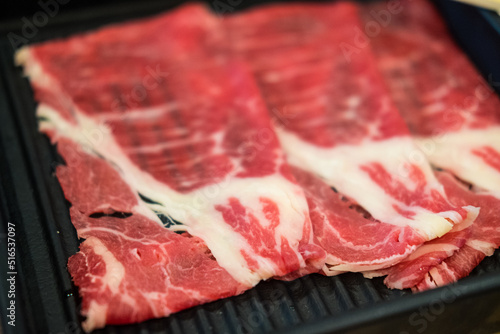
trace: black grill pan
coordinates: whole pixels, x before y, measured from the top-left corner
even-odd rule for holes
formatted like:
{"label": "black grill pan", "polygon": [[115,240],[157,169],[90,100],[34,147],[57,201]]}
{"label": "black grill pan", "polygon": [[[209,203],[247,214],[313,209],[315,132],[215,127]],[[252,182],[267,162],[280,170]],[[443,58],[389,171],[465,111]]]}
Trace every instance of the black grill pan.
{"label": "black grill pan", "polygon": [[[366,280],[359,274],[350,273],[334,277],[311,275],[291,282],[267,281],[239,296],[220,300],[183,311],[166,318],[150,320],[140,324],[107,327],[95,333],[242,333],[337,333],[493,333],[500,330],[500,251],[484,260],[469,277],[449,286],[413,295],[407,290],[389,290],[384,286],[381,278]],[[72,284],[66,265],[67,259],[78,251],[78,239],[69,218],[68,205],[53,172],[60,160],[46,137],[38,133],[34,110],[36,106],[28,81],[22,77],[21,69],[13,65],[14,49],[8,39],[8,32],[20,33],[22,22],[16,19],[5,23],[0,43],[0,253],[6,254],[7,223],[15,223],[16,259],[16,327],[9,326],[6,314],[8,299],[7,269],[6,257],[0,257],[0,311],[3,333],[72,334],[83,333],[80,324],[78,291]],[[92,29],[105,24],[153,14],[177,5],[180,1],[129,2],[121,4],[111,3],[103,6],[62,12],[50,20],[29,42],[35,42]],[[265,1],[244,0],[232,8],[239,10]],[[443,13],[453,9],[456,4],[442,4]],[[488,64],[480,64],[481,71],[487,74]]]}

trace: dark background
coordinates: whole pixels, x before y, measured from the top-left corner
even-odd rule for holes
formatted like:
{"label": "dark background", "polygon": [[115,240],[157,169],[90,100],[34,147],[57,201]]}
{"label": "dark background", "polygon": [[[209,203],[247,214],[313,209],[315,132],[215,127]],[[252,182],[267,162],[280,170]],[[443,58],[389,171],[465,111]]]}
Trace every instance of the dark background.
{"label": "dark background", "polygon": [[[181,0],[148,0],[144,1],[128,0],[27,0],[5,0],[0,6],[0,32],[15,30],[22,25],[22,18],[25,17],[31,21],[34,14],[43,9],[43,5],[58,3],[59,13],[76,13],[81,12],[89,15],[104,12],[108,9],[114,12],[119,11],[123,8],[127,8],[127,12],[130,12],[130,7],[137,7],[137,11],[141,13],[141,7],[156,7],[158,11],[168,9],[179,4],[186,2]],[[243,9],[261,3],[270,2],[265,0],[192,0],[198,2],[204,2],[216,9],[230,11]],[[57,20],[59,15],[55,15],[53,19]]]}

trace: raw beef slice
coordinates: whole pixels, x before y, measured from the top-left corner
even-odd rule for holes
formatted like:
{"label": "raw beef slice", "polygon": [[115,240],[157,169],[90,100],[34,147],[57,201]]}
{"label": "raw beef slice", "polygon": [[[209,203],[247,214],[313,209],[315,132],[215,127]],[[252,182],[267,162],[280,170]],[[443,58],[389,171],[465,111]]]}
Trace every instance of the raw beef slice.
{"label": "raw beef slice", "polygon": [[[324,268],[326,274],[335,274],[342,271],[361,271],[387,267],[402,260],[420,244],[446,234],[453,226],[466,218],[469,208],[456,207],[448,201],[442,187],[436,179],[429,164],[415,145],[405,124],[393,103],[376,65],[375,58],[369,44],[352,54],[345,53],[343,47],[357,38],[357,32],[362,29],[357,5],[345,2],[330,4],[299,4],[273,5],[230,16],[224,22],[235,54],[250,63],[274,119],[279,138],[291,164],[315,175],[348,199],[353,206],[359,206],[368,212],[371,221],[361,218],[356,222],[353,215],[328,212],[335,201],[333,194],[322,199],[314,195],[314,188],[325,188],[309,178],[316,185],[306,186],[315,235],[321,235],[321,244],[328,252],[327,262]],[[372,255],[379,254],[379,258],[374,257],[364,258],[362,254],[374,249]],[[365,236],[367,230],[378,231],[369,241]],[[387,242],[388,232],[392,241]]]}
{"label": "raw beef slice", "polygon": [[[402,2],[403,10],[391,18],[390,24],[371,40],[376,56],[378,66],[382,72],[395,102],[408,125],[416,141],[433,165],[447,170],[472,185],[472,190],[479,196],[490,194],[499,198],[500,192],[500,169],[497,161],[500,156],[500,100],[453,41],[438,13],[431,3],[421,0]],[[491,253],[498,237],[494,229],[489,230],[490,234],[481,236],[488,247],[479,250],[469,246],[477,232],[486,221],[495,220],[491,213],[493,201],[479,201],[470,194],[450,188],[453,184],[443,177],[439,177],[446,185],[447,196],[453,198],[456,205],[464,204],[468,198],[474,206],[481,202],[479,217],[473,225],[466,228],[458,227],[457,233],[451,233],[422,247],[403,263],[390,269],[386,281],[390,286],[409,287],[419,290],[449,283],[467,275],[478,264],[478,260]],[[383,3],[374,3],[363,7],[363,17],[366,22],[373,19],[373,14],[385,9]],[[460,270],[455,270],[455,274],[442,275],[447,263],[454,263],[460,258]],[[456,193],[464,195],[464,199],[457,198]],[[454,258],[441,263],[450,256]]]}
{"label": "raw beef slice", "polygon": [[241,293],[250,287],[238,282],[224,269],[220,267],[203,241],[186,233],[178,234],[163,227],[158,218],[146,207],[113,167],[98,157],[83,151],[78,144],[62,138],[58,143],[58,149],[67,165],[57,167],[57,176],[68,200],[72,203],[71,218],[79,237],[85,239],[80,246],[80,251],[69,259],[68,269],[82,298],[81,312],[86,318],[82,327],[87,331],[102,327],[106,324],[120,324],[138,322],[155,317],[165,316],[192,306]]}
{"label": "raw beef slice", "polygon": [[[404,10],[392,17],[390,24],[371,40],[376,54],[378,65],[382,72],[396,105],[407,123],[416,141],[433,165],[450,171],[463,180],[479,188],[500,194],[500,100],[452,39],[437,11],[431,3],[423,0],[403,1]],[[380,3],[371,5],[365,9],[365,20],[370,19],[368,10],[380,10],[384,5]]]}
{"label": "raw beef slice", "polygon": [[[251,75],[243,63],[229,59],[224,51],[225,39],[218,20],[199,5],[187,5],[168,14],[128,24],[112,26],[90,33],[31,46],[18,51],[16,58],[29,77],[39,104],[40,130],[48,134],[53,143],[75,142],[86,152],[101,159],[90,163],[84,176],[83,166],[74,166],[58,173],[68,198],[91,191],[83,177],[89,177],[88,182],[107,182],[109,165],[118,172],[138,202],[136,211],[120,199],[128,192],[115,194],[104,193],[87,200],[76,199],[82,215],[72,214],[74,225],[100,226],[81,236],[88,238],[81,251],[103,266],[112,263],[119,267],[126,260],[117,256],[101,257],[108,247],[135,249],[142,241],[147,249],[151,238],[156,245],[163,242],[193,250],[189,256],[197,263],[230,276],[213,282],[222,285],[231,280],[231,294],[253,286],[261,280],[302,270],[319,271],[324,262],[325,251],[314,243],[306,198],[292,174],[273,130],[268,112]],[[117,308],[118,314],[102,319],[94,288],[80,288],[87,309],[87,330],[112,322],[132,322],[149,317],[159,317],[189,305],[229,295],[225,286],[216,286],[214,291],[223,292],[198,296],[198,291],[185,290],[179,293],[193,294],[180,306],[167,306],[162,310],[146,310],[139,318],[130,317],[127,308]],[[80,270],[73,264],[84,255],[79,255],[70,264],[74,281],[82,287],[87,284],[90,267]],[[89,215],[98,212],[108,214],[113,210],[130,210],[134,214],[127,219],[105,218],[96,221]],[[157,252],[160,263],[154,270],[163,271],[170,248],[165,246]],[[131,295],[141,294],[139,285],[125,280]],[[146,301],[155,303],[160,296],[156,293],[142,294]],[[145,228],[149,233],[132,244],[131,233],[142,233]],[[186,232],[194,241],[176,236],[171,231]],[[154,217],[154,213],[166,218],[165,227]],[[64,186],[65,179],[77,181]],[[202,273],[193,272],[194,280]]]}

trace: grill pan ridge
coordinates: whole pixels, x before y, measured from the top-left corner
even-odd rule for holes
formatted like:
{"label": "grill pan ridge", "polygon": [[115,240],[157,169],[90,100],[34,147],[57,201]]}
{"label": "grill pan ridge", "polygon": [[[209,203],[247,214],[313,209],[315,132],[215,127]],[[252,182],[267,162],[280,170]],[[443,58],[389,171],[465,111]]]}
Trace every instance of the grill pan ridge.
{"label": "grill pan ridge", "polygon": [[[364,279],[361,274],[349,273],[334,277],[311,275],[289,282],[269,280],[241,295],[198,306],[161,319],[153,319],[140,324],[107,327],[94,333],[310,333],[420,333],[424,332],[473,333],[490,333],[500,330],[500,250],[492,256],[485,259],[469,277],[449,286],[413,295],[409,290],[390,290],[385,287],[382,278]],[[68,205],[53,171],[61,160],[47,138],[38,132],[32,91],[20,68],[16,68],[13,63],[14,49],[4,37],[0,42],[0,227],[0,251],[6,255],[6,231],[8,222],[16,224],[16,327],[9,326],[3,312],[7,306],[7,268],[4,259],[0,265],[0,300],[3,333],[83,333],[80,324],[78,291],[73,285],[66,267],[67,258],[78,251],[78,238],[69,218]],[[98,10],[80,13],[61,13],[59,18],[39,31],[36,42],[95,28],[104,24],[147,15],[173,7],[180,1],[152,1],[139,5],[109,5]],[[263,1],[247,1],[239,9]]]}

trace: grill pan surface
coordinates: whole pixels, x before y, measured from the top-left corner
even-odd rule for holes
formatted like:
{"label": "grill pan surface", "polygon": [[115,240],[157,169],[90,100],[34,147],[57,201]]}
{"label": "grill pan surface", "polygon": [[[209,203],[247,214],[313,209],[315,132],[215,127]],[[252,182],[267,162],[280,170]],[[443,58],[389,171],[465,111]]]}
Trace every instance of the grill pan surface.
{"label": "grill pan surface", "polygon": [[[484,260],[469,277],[449,286],[413,295],[410,291],[390,290],[385,287],[382,278],[368,280],[357,274],[351,273],[333,277],[310,275],[291,282],[267,281],[239,296],[220,300],[183,311],[166,318],[151,320],[140,324],[121,326],[109,326],[94,333],[331,333],[335,332],[350,333],[491,333],[500,330],[500,250],[492,256]],[[0,265],[0,303],[3,333],[83,333],[80,324],[78,290],[73,286],[66,268],[67,259],[78,251],[78,241],[69,217],[68,206],[57,180],[53,174],[55,166],[62,161],[47,138],[38,132],[35,111],[36,105],[28,82],[13,64],[14,48],[7,38],[10,31],[21,35],[21,23],[16,28],[15,19],[3,30],[0,48],[0,253],[7,254],[7,226],[9,222],[15,225],[16,256],[15,305],[15,327],[9,325],[6,315],[9,270],[3,256]],[[35,42],[92,29],[105,24],[153,14],[177,5],[179,1],[153,1],[155,2],[114,4],[56,15],[28,41]],[[489,14],[462,5],[441,3],[440,8],[447,18],[458,40],[485,75],[500,75],[489,69],[493,63],[484,60],[472,44],[473,40],[460,31],[456,18],[460,11],[478,14],[476,20],[490,28],[484,19]],[[246,1],[232,8],[238,10],[266,1]],[[495,48],[500,49],[500,37]],[[221,1],[227,4],[239,1]]]}

